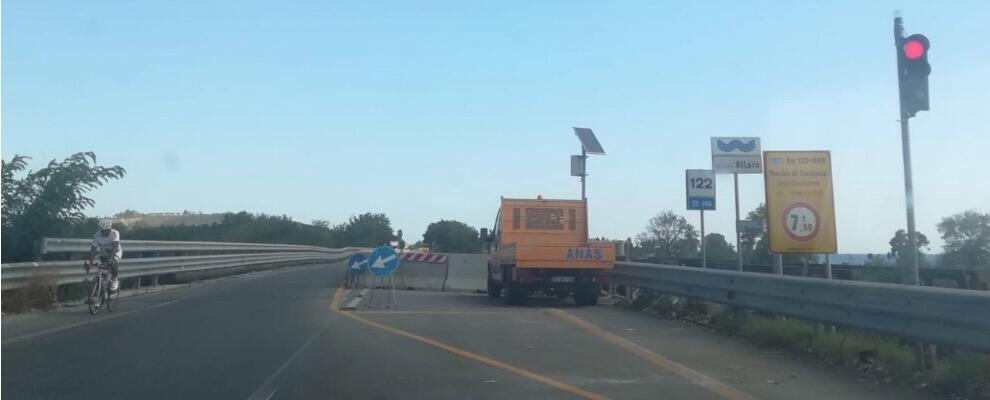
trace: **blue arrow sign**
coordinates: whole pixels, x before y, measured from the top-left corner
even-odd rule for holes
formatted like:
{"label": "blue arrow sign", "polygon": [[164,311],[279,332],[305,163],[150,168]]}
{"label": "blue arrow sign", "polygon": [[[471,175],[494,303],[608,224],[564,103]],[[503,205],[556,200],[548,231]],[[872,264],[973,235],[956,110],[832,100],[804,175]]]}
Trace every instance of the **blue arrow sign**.
{"label": "blue arrow sign", "polygon": [[348,267],[353,275],[361,275],[367,271],[367,257],[363,254],[358,253],[353,255],[348,262]]}
{"label": "blue arrow sign", "polygon": [[367,264],[374,275],[383,277],[392,273],[398,267],[398,257],[394,250],[391,247],[383,246],[373,250],[369,256]]}

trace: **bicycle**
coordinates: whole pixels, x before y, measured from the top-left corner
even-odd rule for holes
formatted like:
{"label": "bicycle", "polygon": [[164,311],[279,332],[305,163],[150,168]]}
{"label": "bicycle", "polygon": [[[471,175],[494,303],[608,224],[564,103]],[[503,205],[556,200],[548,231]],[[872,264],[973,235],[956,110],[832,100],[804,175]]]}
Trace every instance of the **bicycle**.
{"label": "bicycle", "polygon": [[[98,314],[105,305],[108,312],[112,312],[111,303],[114,296],[110,289],[111,283],[111,272],[107,263],[102,261],[95,264],[98,270],[97,275],[93,280],[93,284],[87,301],[90,313],[94,315]],[[87,272],[90,270],[91,266],[88,262],[84,266]]]}

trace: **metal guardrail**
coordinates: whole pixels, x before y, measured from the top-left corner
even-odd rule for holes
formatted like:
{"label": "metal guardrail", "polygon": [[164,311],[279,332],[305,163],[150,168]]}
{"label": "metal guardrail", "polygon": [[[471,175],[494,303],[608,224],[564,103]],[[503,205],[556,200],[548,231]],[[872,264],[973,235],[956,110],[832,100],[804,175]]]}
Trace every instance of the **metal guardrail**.
{"label": "metal guardrail", "polygon": [[[128,278],[187,272],[267,265],[287,265],[338,261],[348,258],[354,253],[368,251],[361,248],[347,248],[335,249],[312,246],[242,243],[159,241],[125,241],[121,242],[126,255],[119,263],[120,278]],[[45,284],[59,285],[84,281],[89,278],[82,267],[82,261],[47,261],[0,264],[0,281],[3,290],[14,289],[28,285],[34,279],[43,279]],[[42,243],[43,253],[89,253],[90,240],[85,239],[63,239],[45,238]],[[128,253],[179,253],[184,252],[214,252],[222,254],[205,255],[127,258]]]}
{"label": "metal guardrail", "polygon": [[616,262],[612,277],[613,283],[672,294],[804,319],[841,325],[904,337],[949,344],[954,344],[990,351],[990,293],[979,291],[797,277],[629,262]]}
{"label": "metal guardrail", "polygon": [[[320,252],[334,252],[334,249],[312,246],[281,244],[210,242],[173,241],[129,240],[122,240],[121,245],[126,253],[185,252],[292,252],[297,251]],[[91,241],[90,239],[43,238],[41,244],[40,254],[71,253],[89,253]]]}
{"label": "metal guardrail", "polygon": [[[977,268],[921,267],[919,271],[921,280],[928,286],[934,286],[937,280],[952,281],[956,284],[957,288],[990,291],[990,270]],[[871,266],[840,264],[832,264],[832,271],[833,279],[862,281],[865,274],[874,273],[884,273],[898,276],[903,273],[901,268],[894,266]],[[810,263],[803,265],[787,264],[783,265],[783,275],[815,277],[822,278],[827,277],[827,265],[820,263]],[[702,262],[700,258],[676,258],[672,259],[642,258],[635,258],[630,261],[654,264],[676,265],[694,267],[702,267]],[[737,260],[707,260],[707,268],[713,269],[737,271]],[[768,264],[744,264],[743,272],[774,273],[773,266]]]}

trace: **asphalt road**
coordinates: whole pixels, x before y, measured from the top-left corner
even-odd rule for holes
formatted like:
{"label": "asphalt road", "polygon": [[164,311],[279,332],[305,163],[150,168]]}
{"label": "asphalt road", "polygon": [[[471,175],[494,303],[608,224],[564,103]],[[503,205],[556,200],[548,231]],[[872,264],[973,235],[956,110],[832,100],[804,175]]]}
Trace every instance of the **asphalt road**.
{"label": "asphalt road", "polygon": [[[606,307],[579,308],[551,299],[536,299],[527,307],[509,308],[485,295],[397,291],[397,308],[381,307],[382,293],[376,293],[377,305],[369,305],[370,293],[342,291],[343,265],[314,265],[261,273],[191,287],[120,299],[114,313],[91,317],[83,306],[3,319],[2,397],[6,399],[288,399],[327,398],[358,399],[599,399],[797,399],[924,399],[912,391],[859,379],[786,354],[757,349],[731,338],[722,337],[693,326]],[[356,311],[340,311],[338,307],[354,302],[358,303]]]}

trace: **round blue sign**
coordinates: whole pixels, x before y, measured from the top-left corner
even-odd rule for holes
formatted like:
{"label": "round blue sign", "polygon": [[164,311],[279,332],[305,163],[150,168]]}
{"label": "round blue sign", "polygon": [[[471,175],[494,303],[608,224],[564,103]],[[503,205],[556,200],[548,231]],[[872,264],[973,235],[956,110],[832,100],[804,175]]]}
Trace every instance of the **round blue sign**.
{"label": "round blue sign", "polygon": [[348,267],[353,275],[361,275],[367,271],[367,257],[363,254],[359,253],[353,255],[348,262]]}
{"label": "round blue sign", "polygon": [[394,250],[391,247],[383,246],[373,250],[369,256],[367,263],[368,267],[374,275],[383,277],[392,273],[398,267],[398,257]]}

